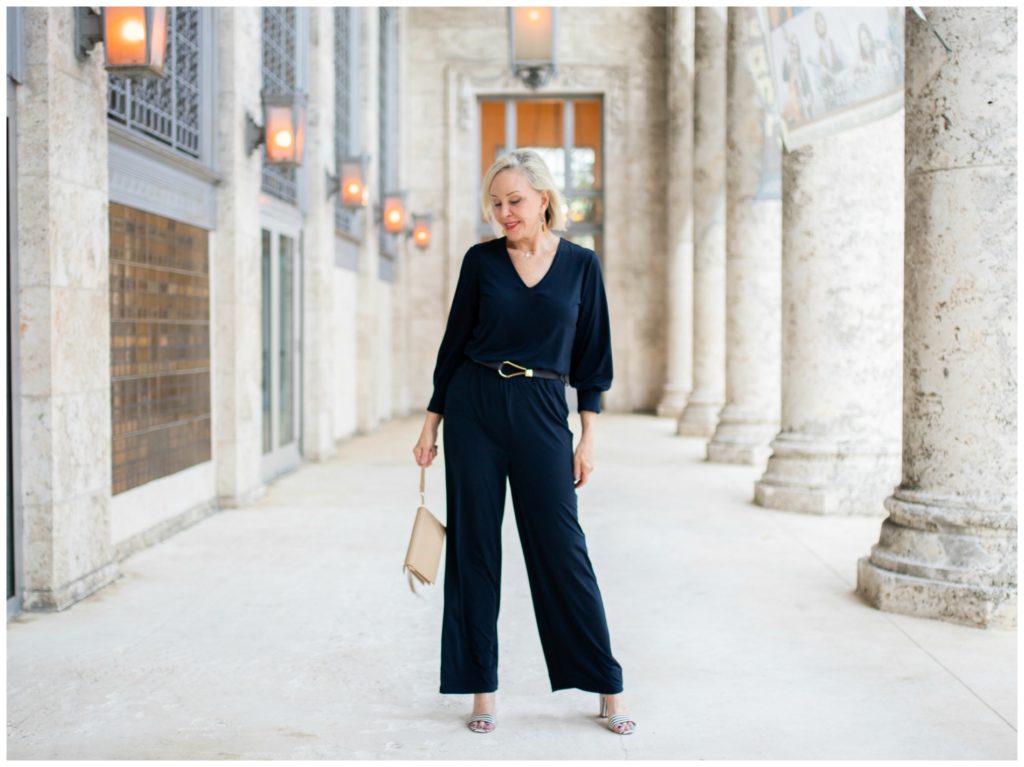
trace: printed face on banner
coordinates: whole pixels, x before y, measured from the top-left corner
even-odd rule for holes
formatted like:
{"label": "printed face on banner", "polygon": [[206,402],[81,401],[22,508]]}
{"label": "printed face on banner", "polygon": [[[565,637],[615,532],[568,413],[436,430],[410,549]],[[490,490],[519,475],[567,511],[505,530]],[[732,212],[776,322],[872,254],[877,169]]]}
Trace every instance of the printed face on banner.
{"label": "printed face on banner", "polygon": [[780,124],[787,150],[825,135],[869,122],[896,111],[902,104],[904,65],[904,9],[899,7],[835,8],[813,8],[774,7],[759,9],[762,29],[774,80],[774,111]]}

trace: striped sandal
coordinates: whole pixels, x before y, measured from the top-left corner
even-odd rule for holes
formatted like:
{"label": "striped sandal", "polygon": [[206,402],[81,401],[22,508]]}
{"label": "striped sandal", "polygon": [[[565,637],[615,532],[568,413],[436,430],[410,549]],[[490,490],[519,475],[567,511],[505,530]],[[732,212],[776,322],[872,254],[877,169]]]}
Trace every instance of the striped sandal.
{"label": "striped sandal", "polygon": [[[492,732],[496,726],[496,721],[494,716],[489,714],[473,714],[467,724],[468,728],[473,732],[486,734]],[[480,723],[479,726],[474,726],[474,723]]]}
{"label": "striped sandal", "polygon": [[[606,726],[615,733],[622,735],[632,734],[636,727],[636,723],[630,716],[623,714],[617,714],[610,717]],[[600,707],[599,718],[608,718],[608,703],[605,695],[600,694]]]}

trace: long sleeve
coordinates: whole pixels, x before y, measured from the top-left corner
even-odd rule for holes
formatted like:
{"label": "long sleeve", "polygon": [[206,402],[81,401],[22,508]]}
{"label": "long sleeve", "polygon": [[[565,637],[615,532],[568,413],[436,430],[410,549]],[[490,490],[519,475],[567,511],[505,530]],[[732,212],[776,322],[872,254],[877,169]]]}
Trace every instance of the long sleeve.
{"label": "long sleeve", "polygon": [[472,335],[478,319],[479,305],[478,264],[479,248],[470,248],[465,255],[461,265],[460,272],[448,317],[446,329],[439,348],[433,378],[434,389],[427,410],[443,415],[445,396],[448,384],[462,360],[464,348]]}
{"label": "long sleeve", "polygon": [[600,412],[600,393],[610,388],[613,375],[609,317],[606,297],[600,265],[596,255],[591,253],[588,258],[589,262],[583,274],[581,288],[581,300],[571,357],[570,384],[577,389],[578,410]]}

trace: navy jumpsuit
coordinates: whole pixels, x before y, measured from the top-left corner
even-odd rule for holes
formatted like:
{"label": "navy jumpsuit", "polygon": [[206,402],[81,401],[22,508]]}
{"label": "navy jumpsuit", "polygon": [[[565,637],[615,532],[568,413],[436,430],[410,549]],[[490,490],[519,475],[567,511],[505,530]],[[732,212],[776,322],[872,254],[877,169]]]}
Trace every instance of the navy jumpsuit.
{"label": "navy jumpsuit", "polygon": [[564,382],[560,380],[519,376],[507,379],[473,360],[496,362],[509,360],[523,366],[565,374],[578,393],[578,409],[600,412],[600,392],[610,388],[612,376],[609,317],[600,264],[594,251],[561,238],[549,270],[537,285],[527,287],[514,267],[503,237],[471,246],[464,257],[434,372],[434,391],[427,409],[442,415],[447,497],[447,532],[441,648],[440,693],[463,694],[497,690],[498,639],[497,632],[501,570],[501,532],[507,479],[510,488],[539,634],[552,690],[571,688],[610,695],[623,691],[622,668],[611,653],[609,632],[600,592],[577,515],[577,498],[573,475],[573,442]]}

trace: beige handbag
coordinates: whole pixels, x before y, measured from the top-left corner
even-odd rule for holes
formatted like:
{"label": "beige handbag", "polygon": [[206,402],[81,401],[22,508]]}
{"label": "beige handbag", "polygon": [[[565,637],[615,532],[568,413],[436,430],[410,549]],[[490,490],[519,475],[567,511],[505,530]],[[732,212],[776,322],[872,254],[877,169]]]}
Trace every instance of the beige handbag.
{"label": "beige handbag", "polygon": [[417,510],[413,528],[403,568],[407,575],[409,586],[413,593],[417,593],[413,580],[413,575],[423,584],[434,584],[438,573],[446,527],[425,507],[425,466],[421,466],[420,491],[420,505]]}

